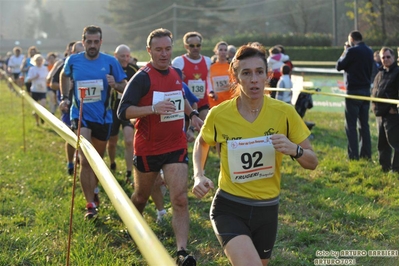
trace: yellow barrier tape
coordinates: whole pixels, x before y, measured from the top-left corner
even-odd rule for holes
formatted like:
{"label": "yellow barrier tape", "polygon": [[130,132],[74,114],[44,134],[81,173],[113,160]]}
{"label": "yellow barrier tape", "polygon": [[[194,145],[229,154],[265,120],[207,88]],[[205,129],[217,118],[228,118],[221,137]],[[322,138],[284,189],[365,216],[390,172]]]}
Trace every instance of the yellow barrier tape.
{"label": "yellow barrier tape", "polygon": [[[167,266],[174,266],[175,264],[173,260],[165,248],[132,203],[104,162],[90,142],[80,136],[80,147],[90,164],[105,191],[138,247],[141,253],[150,266],[157,266],[161,264]],[[38,115],[48,123],[48,125],[70,144],[75,147],[77,142],[77,137],[75,133],[60,120],[53,115],[45,108],[32,99],[25,91],[18,86],[9,77],[7,85],[12,87],[18,93],[30,104]],[[5,76],[5,72],[0,69],[0,74]],[[18,87],[17,91],[14,86]]]}
{"label": "yellow barrier tape", "polygon": [[[399,104],[399,100],[382,98],[369,97],[365,96],[353,95],[342,94],[334,93],[330,93],[322,92],[314,90],[295,90],[304,93],[322,95],[337,97],[354,99],[370,101],[387,103],[394,104]],[[294,89],[273,88],[266,88],[263,90],[268,91],[294,91]]]}
{"label": "yellow barrier tape", "polygon": [[337,62],[333,61],[292,61],[292,62],[294,66],[299,65],[309,65],[326,66],[335,66]]}
{"label": "yellow barrier tape", "polygon": [[95,173],[112,203],[121,218],[127,226],[129,232],[135,241],[139,248],[141,253],[146,259],[149,265],[175,265],[175,264],[164,247],[152,231],[151,232],[142,216],[137,210],[120,186],[115,180],[112,174],[92,145],[85,139],[81,136],[80,141],[81,149],[85,155],[89,155],[91,156],[86,156]]}

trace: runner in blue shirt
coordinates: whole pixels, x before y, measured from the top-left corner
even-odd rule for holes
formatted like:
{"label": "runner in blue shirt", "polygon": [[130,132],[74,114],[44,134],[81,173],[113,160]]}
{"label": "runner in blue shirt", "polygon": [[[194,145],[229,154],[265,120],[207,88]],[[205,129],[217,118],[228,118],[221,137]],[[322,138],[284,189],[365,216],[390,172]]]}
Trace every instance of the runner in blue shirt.
{"label": "runner in blue shirt", "polygon": [[[100,27],[96,26],[89,26],[83,29],[82,41],[85,48],[85,52],[69,56],[65,62],[63,72],[60,77],[62,97],[61,107],[69,102],[68,95],[70,84],[70,76],[74,81],[74,92],[70,114],[71,118],[72,128],[76,131],[78,127],[79,111],[81,100],[80,87],[88,88],[83,103],[83,112],[81,121],[81,135],[85,138],[90,141],[101,157],[103,157],[106,147],[106,143],[109,138],[112,121],[112,112],[109,101],[111,88],[123,93],[126,83],[126,76],[122,68],[116,59],[112,56],[100,53],[100,49],[102,42],[102,31]],[[84,218],[89,219],[96,217],[99,204],[98,189],[98,180],[83,153],[80,152],[80,180],[82,189],[87,202],[86,206],[87,212]]]}

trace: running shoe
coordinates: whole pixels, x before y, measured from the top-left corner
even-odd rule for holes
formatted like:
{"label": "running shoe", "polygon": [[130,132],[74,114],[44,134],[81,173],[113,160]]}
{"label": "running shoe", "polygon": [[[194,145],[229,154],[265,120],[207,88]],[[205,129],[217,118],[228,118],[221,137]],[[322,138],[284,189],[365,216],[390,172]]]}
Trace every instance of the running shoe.
{"label": "running shoe", "polygon": [[85,220],[89,220],[97,217],[97,211],[95,206],[91,203],[87,203],[86,206],[86,212],[85,217],[84,215]]}
{"label": "running shoe", "polygon": [[192,256],[187,253],[186,250],[183,249],[177,252],[177,258],[176,262],[178,266],[196,266],[196,259]]}

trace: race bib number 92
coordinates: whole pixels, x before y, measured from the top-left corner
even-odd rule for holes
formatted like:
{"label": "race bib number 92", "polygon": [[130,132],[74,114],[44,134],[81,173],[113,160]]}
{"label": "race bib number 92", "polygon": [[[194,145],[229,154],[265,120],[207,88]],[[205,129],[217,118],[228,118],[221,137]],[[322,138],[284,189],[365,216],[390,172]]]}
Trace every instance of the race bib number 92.
{"label": "race bib number 92", "polygon": [[266,178],[270,178],[274,175],[275,167],[275,150],[268,135],[254,138],[235,140],[231,140],[227,141],[227,147],[230,176],[232,183],[243,183]]}

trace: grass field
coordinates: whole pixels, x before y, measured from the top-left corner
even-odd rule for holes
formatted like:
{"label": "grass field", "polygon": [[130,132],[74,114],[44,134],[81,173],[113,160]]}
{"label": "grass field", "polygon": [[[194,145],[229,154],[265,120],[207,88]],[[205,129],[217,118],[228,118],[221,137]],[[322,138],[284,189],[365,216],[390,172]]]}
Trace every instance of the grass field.
{"label": "grass field", "polygon": [[[320,112],[309,110],[304,119],[317,123],[312,132],[314,136],[312,144],[318,156],[319,165],[315,171],[303,170],[287,156],[284,161],[278,235],[270,265],[314,265],[317,258],[332,258],[331,251],[359,251],[386,250],[399,250],[399,176],[391,173],[383,175],[377,162],[375,121],[373,115],[370,119],[373,147],[373,161],[362,161],[349,162],[346,158],[346,138],[343,127],[344,123],[343,114],[338,112]],[[32,109],[25,104],[23,115],[21,98],[10,92],[2,80],[0,86],[0,121],[3,138],[0,147],[0,265],[65,265],[66,260],[72,180],[67,174],[63,147],[64,141],[46,124],[37,127],[31,114]],[[71,265],[147,265],[104,192],[99,217],[96,222],[85,222],[83,218],[85,203],[79,186],[76,193],[71,254]],[[208,216],[212,194],[202,200],[198,200],[189,192],[191,225],[188,249],[198,258],[198,265],[229,265],[213,233]],[[150,201],[143,216],[170,254],[174,254],[175,244],[169,215],[161,226],[155,223],[155,206]],[[346,258],[356,259],[356,265],[372,266],[376,265],[399,266],[399,256],[390,257],[356,256],[350,255]],[[128,195],[132,194],[132,189],[124,184],[123,149],[120,142],[117,161],[119,169],[114,175]],[[218,158],[211,153],[206,171],[208,176],[216,180],[218,171]],[[25,121],[26,148],[24,152],[23,129],[23,117]],[[194,182],[190,178],[189,191]],[[165,206],[170,207],[167,196]],[[104,161],[109,165],[107,156]]]}

